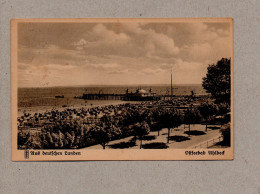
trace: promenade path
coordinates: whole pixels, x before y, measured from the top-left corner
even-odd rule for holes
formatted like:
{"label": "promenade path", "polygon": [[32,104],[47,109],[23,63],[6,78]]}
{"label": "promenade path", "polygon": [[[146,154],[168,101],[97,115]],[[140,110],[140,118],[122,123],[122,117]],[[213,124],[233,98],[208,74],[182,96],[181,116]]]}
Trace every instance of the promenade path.
{"label": "promenade path", "polygon": [[[160,131],[160,135],[158,137],[158,133],[159,132],[155,131],[150,132],[148,136],[142,142],[143,147],[147,147],[152,143],[159,143],[164,144],[168,146],[168,149],[171,148],[179,149],[188,148],[195,146],[201,143],[218,137],[221,135],[220,130],[220,126],[218,125],[210,125],[206,133],[205,129],[205,125],[197,124],[194,125],[191,125],[191,135],[187,134],[188,131],[187,124],[185,130],[184,128],[184,124],[179,127],[171,130],[169,143],[167,145],[168,130],[165,128]],[[133,138],[133,136],[131,136],[126,138],[115,140],[110,142],[106,145],[106,149],[113,149],[117,148],[122,149],[140,149],[140,141],[138,138],[136,141],[136,145],[130,142]],[[88,147],[82,149],[102,149],[102,145],[95,145]]]}

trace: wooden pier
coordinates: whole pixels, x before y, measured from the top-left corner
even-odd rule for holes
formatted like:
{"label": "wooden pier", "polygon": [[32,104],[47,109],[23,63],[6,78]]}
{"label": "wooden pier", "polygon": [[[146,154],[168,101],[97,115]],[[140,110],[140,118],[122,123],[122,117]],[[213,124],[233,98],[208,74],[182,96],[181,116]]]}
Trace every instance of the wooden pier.
{"label": "wooden pier", "polygon": [[[130,101],[135,98],[133,98],[124,94],[103,94],[97,93],[99,94],[83,94],[82,99],[91,100],[121,100]],[[153,96],[149,96],[149,98],[145,97],[141,97],[137,99],[140,101],[144,100],[142,101],[163,100],[169,100],[173,98],[180,97],[184,97],[184,96],[166,95],[155,95]],[[185,97],[188,97],[188,95],[185,95]]]}
{"label": "wooden pier", "polygon": [[122,99],[126,96],[123,94],[83,94],[82,99],[93,100],[124,100]]}

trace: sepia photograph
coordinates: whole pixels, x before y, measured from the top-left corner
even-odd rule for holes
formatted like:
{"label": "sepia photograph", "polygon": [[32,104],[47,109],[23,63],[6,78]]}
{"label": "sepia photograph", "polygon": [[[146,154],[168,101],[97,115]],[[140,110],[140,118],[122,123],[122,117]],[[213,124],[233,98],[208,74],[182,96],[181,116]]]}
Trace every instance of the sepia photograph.
{"label": "sepia photograph", "polygon": [[233,22],[232,18],[126,19],[107,19],[13,19],[11,23],[12,117],[12,157],[13,161],[58,160],[233,160],[233,134]]}

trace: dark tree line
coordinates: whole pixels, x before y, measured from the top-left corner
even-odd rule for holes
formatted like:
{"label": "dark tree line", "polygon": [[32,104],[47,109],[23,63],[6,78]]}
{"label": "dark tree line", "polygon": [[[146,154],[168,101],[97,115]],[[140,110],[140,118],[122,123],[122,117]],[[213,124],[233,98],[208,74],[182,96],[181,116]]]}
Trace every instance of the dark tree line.
{"label": "dark tree line", "polygon": [[231,59],[223,58],[220,60],[215,64],[209,65],[207,69],[207,72],[206,77],[203,78],[203,80],[202,84],[205,90],[212,95],[212,96],[215,100],[215,103],[226,103],[230,105],[231,91],[231,69],[230,65]]}
{"label": "dark tree line", "polygon": [[[212,97],[215,101],[217,108],[218,115],[222,115],[223,117],[221,120],[221,126],[225,123],[231,122],[230,121],[230,114],[226,114],[231,111],[230,110],[231,100],[231,59],[223,58],[220,60],[215,64],[209,65],[207,71],[206,77],[203,78],[203,80],[202,84],[205,90],[212,95]],[[230,146],[230,125],[224,129],[222,129],[222,134],[224,138],[224,144]],[[207,112],[211,113],[214,108],[213,105],[212,107],[206,105],[201,107],[201,111],[203,112]],[[206,117],[206,125],[207,123],[208,117]]]}

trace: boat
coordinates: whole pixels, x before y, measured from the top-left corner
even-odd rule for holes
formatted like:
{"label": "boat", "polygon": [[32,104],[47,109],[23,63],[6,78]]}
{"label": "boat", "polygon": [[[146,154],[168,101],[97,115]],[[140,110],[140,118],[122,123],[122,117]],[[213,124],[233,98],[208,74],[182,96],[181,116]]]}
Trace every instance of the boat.
{"label": "boat", "polygon": [[64,95],[58,95],[56,96],[54,97],[56,98],[64,98]]}

